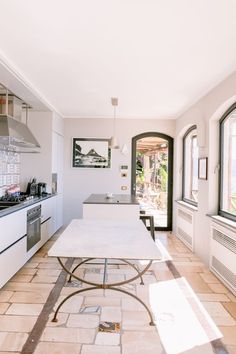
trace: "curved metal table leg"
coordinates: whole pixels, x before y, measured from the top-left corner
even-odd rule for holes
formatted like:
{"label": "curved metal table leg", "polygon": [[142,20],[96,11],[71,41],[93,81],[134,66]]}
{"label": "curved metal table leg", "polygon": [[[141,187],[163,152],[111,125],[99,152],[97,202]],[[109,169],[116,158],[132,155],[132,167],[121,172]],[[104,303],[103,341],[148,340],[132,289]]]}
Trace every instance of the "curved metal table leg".
{"label": "curved metal table leg", "polygon": [[[152,315],[149,309],[145,303],[135,295],[124,290],[119,288],[115,288],[115,286],[118,286],[126,284],[133,281],[140,277],[148,270],[152,263],[152,259],[140,273],[138,270],[138,274],[130,279],[115,283],[109,284],[105,283],[105,281],[102,282],[104,283],[94,283],[81,278],[74,274],[69,270],[67,269],[61,260],[58,256],[58,260],[63,269],[72,277],[72,276],[76,279],[82,282],[93,286],[89,288],[86,288],[78,290],[67,296],[58,306],[52,321],[55,322],[57,321],[56,317],[59,310],[64,303],[71,297],[77,294],[87,291],[97,289],[108,289],[117,291],[122,292],[134,298],[138,301],[144,306],[148,313],[150,318],[150,325],[155,325],[153,319]],[[87,259],[83,261],[85,262],[89,259]],[[105,280],[105,271],[104,273],[104,278]],[[107,264],[107,260],[105,263]]]}
{"label": "curved metal table leg", "polygon": [[[86,258],[86,259],[82,261],[77,265],[74,267],[71,273],[73,274],[78,267],[87,262],[96,259],[94,258]],[[71,282],[72,275],[71,274],[68,280],[68,282]]]}
{"label": "curved metal table leg", "polygon": [[151,313],[151,312],[146,304],[139,298],[135,295],[129,292],[128,292],[125,290],[119,288],[115,288],[111,286],[108,287],[109,290],[113,290],[124,293],[134,298],[138,301],[144,306],[148,313],[150,318],[150,321],[149,323],[152,327],[153,326],[155,325],[152,314]]}
{"label": "curved metal table leg", "polygon": [[71,297],[82,292],[91,290],[98,289],[98,287],[97,286],[93,286],[95,287],[86,288],[78,290],[77,291],[70,294],[64,299],[61,302],[58,306],[55,312],[54,316],[52,320],[52,322],[57,322],[58,320],[57,321],[57,316],[58,312],[63,304]]}
{"label": "curved metal table leg", "polygon": [[140,280],[140,285],[144,285],[144,283],[141,273],[140,274],[139,270],[135,265],[128,261],[127,260],[119,259],[119,260],[123,261],[123,262],[128,264],[129,265],[134,269],[135,269],[135,271],[139,274]]}

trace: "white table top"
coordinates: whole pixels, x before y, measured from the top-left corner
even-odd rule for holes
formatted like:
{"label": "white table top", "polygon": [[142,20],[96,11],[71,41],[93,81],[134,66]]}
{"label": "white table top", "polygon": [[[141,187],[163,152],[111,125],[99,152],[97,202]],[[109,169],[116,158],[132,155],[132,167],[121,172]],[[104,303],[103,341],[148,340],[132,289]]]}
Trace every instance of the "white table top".
{"label": "white table top", "polygon": [[108,220],[76,219],[71,222],[51,248],[48,253],[49,256],[59,257],[92,258],[126,259],[149,260],[157,260],[162,258],[161,253],[151,237],[149,232],[141,220]]}

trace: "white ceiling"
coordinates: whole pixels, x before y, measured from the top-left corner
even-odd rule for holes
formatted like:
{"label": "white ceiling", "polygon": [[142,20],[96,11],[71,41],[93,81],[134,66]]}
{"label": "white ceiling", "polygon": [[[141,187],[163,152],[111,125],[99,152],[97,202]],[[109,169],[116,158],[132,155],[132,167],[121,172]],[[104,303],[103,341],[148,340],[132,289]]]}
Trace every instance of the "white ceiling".
{"label": "white ceiling", "polygon": [[114,114],[109,97],[119,97],[117,117],[128,118],[175,118],[236,69],[236,0],[230,0],[66,0],[0,0],[1,22],[0,55],[12,69],[24,78],[25,82],[44,98],[53,107],[65,117],[110,117]]}

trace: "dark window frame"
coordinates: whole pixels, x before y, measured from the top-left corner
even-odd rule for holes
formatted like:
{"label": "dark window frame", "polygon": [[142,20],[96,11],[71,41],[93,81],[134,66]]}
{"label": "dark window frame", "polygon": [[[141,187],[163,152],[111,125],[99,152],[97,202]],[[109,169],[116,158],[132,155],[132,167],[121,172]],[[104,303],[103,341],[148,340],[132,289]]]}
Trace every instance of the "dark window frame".
{"label": "dark window frame", "polygon": [[[183,137],[183,158],[182,162],[183,166],[182,173],[182,200],[187,203],[196,207],[198,206],[198,203],[192,200],[187,198],[184,196],[185,186],[185,156],[185,140],[188,136],[193,130],[197,129],[197,126],[195,125],[193,125],[186,131]],[[197,137],[197,133],[195,136]],[[192,159],[191,162],[192,164]]]}
{"label": "dark window frame", "polygon": [[228,219],[236,222],[236,215],[234,215],[226,211],[222,210],[223,200],[223,185],[224,181],[223,181],[224,161],[224,125],[225,121],[229,118],[230,114],[235,110],[236,110],[236,101],[223,115],[220,120],[219,129],[219,148],[220,164],[219,185],[219,190],[218,211],[218,215],[219,215]]}
{"label": "dark window frame", "polygon": [[168,150],[169,148],[168,155],[168,190],[167,213],[167,227],[163,227],[157,226],[155,228],[156,231],[172,231],[172,223],[173,201],[173,166],[174,144],[174,139],[170,136],[162,133],[156,132],[151,131],[151,132],[142,133],[133,137],[132,140],[132,146],[131,167],[132,165],[131,174],[131,194],[135,196],[136,186],[136,144],[138,140],[143,138],[150,137],[154,136],[162,138],[168,141]]}

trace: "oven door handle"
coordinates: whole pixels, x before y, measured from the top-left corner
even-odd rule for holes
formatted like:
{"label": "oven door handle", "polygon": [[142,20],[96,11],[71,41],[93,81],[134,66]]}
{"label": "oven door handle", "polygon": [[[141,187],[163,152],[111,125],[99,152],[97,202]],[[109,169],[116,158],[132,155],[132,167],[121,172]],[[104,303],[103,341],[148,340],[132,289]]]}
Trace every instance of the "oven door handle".
{"label": "oven door handle", "polygon": [[30,225],[31,225],[37,221],[42,219],[40,218],[42,217],[38,217],[34,219],[33,220],[33,221],[27,223]]}

